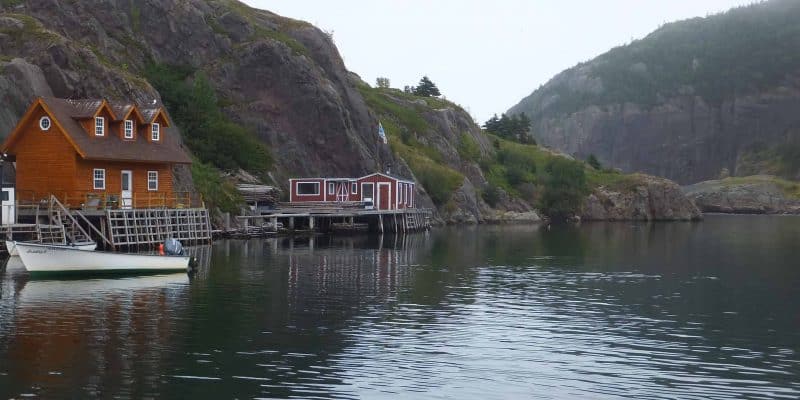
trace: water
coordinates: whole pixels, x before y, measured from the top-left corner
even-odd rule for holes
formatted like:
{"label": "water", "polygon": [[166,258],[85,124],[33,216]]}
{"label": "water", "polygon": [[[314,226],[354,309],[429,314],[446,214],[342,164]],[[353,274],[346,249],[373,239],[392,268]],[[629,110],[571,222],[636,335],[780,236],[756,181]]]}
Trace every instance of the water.
{"label": "water", "polygon": [[0,277],[0,398],[455,398],[459,399],[526,398],[800,398],[800,302],[800,217],[710,217],[703,223],[642,224],[616,223],[554,228],[550,231],[527,227],[449,228],[403,238],[333,238],[225,241],[214,244],[210,263],[192,280],[183,274],[115,279],[71,280],[31,280],[13,264]]}

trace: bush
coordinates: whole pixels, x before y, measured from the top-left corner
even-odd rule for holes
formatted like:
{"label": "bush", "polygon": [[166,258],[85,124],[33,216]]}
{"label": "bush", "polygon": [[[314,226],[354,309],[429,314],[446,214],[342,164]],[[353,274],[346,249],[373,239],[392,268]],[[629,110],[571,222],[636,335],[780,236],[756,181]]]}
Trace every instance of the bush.
{"label": "bush", "polygon": [[473,162],[477,162],[480,160],[481,154],[480,148],[477,142],[467,133],[463,133],[461,136],[460,141],[458,145],[458,150],[459,154],[462,158]]}
{"label": "bush", "polygon": [[602,170],[602,166],[601,164],[594,154],[590,154],[587,159],[587,164],[597,171]]}
{"label": "bush", "polygon": [[583,164],[563,157],[553,157],[547,161],[545,168],[544,190],[541,197],[539,206],[544,213],[554,220],[562,220],[578,213],[582,207],[584,198],[589,192]]}
{"label": "bush", "polygon": [[196,188],[202,195],[207,206],[211,208],[218,208],[224,212],[230,212],[237,215],[239,211],[239,205],[243,204],[243,200],[233,184],[222,179],[219,170],[207,164],[195,160],[192,165],[191,169],[193,181]]}
{"label": "bush", "polygon": [[490,206],[494,208],[499,201],[500,197],[500,188],[494,185],[490,184],[481,192],[482,199]]}

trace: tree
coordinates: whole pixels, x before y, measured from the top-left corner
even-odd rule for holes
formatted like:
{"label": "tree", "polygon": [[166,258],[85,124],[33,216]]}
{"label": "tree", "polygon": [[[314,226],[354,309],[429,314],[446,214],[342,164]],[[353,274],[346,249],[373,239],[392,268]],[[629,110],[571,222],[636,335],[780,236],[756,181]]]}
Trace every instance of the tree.
{"label": "tree", "polygon": [[387,89],[385,88],[390,88],[390,80],[387,78],[383,77],[379,77],[377,78],[376,79],[376,84],[378,88],[382,88]]}
{"label": "tree", "polygon": [[590,154],[586,160],[588,165],[590,165],[593,169],[597,170],[601,170],[602,169],[602,165],[594,154]]}
{"label": "tree", "polygon": [[418,86],[412,89],[414,95],[425,97],[437,97],[441,95],[440,91],[437,87],[427,76],[423,76],[418,85]]}

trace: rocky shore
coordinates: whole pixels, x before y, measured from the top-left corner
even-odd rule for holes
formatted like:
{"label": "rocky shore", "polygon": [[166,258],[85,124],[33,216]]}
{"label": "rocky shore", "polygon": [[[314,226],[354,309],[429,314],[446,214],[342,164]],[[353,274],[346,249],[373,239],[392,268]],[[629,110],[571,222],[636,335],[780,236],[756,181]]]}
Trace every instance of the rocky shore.
{"label": "rocky shore", "polygon": [[765,175],[758,175],[747,177],[738,177],[707,181],[683,187],[683,191],[692,199],[703,212],[716,213],[755,214],[800,214],[800,183],[783,180],[773,176]]}
{"label": "rocky shore", "polygon": [[681,187],[671,180],[645,175],[632,175],[630,180],[621,186],[612,187],[601,186],[595,189],[587,198],[581,218],[583,220],[601,220],[618,221],[622,220],[641,221],[685,221],[698,220],[702,218],[701,210],[681,191]]}

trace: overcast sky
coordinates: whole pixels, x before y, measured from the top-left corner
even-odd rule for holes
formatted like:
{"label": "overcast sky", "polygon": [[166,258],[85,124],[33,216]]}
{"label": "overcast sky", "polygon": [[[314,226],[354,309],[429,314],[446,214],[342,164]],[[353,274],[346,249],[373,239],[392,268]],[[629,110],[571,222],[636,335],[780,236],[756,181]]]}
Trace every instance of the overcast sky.
{"label": "overcast sky", "polygon": [[466,108],[478,122],[483,122],[493,114],[503,112],[562,70],[603,53],[611,48],[642,37],[667,22],[716,13],[739,5],[750,4],[752,0],[530,0],[340,0],[244,0],[247,4],[289,17],[307,21],[331,33],[348,68],[373,86],[377,76],[389,78],[393,87],[415,86],[423,75],[428,75],[437,85],[444,96]]}

